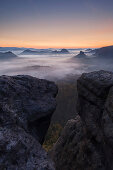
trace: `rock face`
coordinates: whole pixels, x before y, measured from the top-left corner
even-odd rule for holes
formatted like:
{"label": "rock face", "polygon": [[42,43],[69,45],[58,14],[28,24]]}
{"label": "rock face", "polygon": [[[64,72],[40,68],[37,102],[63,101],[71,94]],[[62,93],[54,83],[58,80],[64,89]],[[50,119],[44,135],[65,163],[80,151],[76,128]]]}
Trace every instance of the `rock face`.
{"label": "rock face", "polygon": [[56,102],[55,98],[57,93],[57,89],[56,85],[52,82],[31,77],[32,76],[23,76],[13,76],[12,77],[6,76],[1,76],[0,79],[0,169],[6,169],[11,170],[15,169],[20,170],[20,169],[27,170],[33,170],[35,169],[40,170],[53,169],[53,163],[49,159],[46,152],[42,149],[40,144],[42,144],[50,123],[51,117],[56,107]]}
{"label": "rock face", "polygon": [[78,112],[78,116],[73,120],[68,121],[68,122],[56,144],[54,146],[51,152],[51,155],[54,161],[55,161],[56,169],[61,170],[105,170],[110,169],[108,170],[113,170],[113,160],[112,162],[113,154],[113,73],[105,71],[100,71],[84,74],[79,78],[77,83],[78,89],[78,102],[77,106]]}
{"label": "rock face", "polygon": [[23,129],[16,126],[13,126],[8,128],[6,127],[2,127],[0,130],[0,170],[6,170],[4,169],[11,170],[35,170],[33,169],[40,170],[47,170],[45,169],[51,170],[55,170],[53,166],[53,162],[49,159],[47,154],[42,148],[38,141],[37,141],[30,135],[23,130]]}

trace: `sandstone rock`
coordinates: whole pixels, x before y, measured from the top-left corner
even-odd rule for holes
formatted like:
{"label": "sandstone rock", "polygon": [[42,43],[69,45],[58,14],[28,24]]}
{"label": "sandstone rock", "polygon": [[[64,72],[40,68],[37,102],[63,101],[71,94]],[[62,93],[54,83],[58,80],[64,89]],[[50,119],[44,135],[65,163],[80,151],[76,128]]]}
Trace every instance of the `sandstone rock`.
{"label": "sandstone rock", "polygon": [[77,83],[78,93],[78,102],[77,107],[79,116],[78,116],[73,120],[69,121],[63,131],[61,136],[51,151],[51,155],[55,163],[56,169],[61,170],[109,170],[113,170],[113,160],[112,162],[113,154],[113,73],[105,71],[100,71],[84,74],[79,78]]}
{"label": "sandstone rock", "polygon": [[108,93],[110,88],[113,84],[113,73],[105,71],[101,71],[97,72],[91,72],[93,73],[84,74],[79,78],[77,83],[78,93],[78,103],[77,107],[79,115],[80,115],[82,120],[85,124],[87,127],[87,129],[91,135],[95,136],[96,138],[100,138],[101,133],[100,130],[101,121],[103,110],[104,112],[104,107]]}
{"label": "sandstone rock", "polygon": [[86,130],[82,123],[82,122],[79,116],[78,115],[75,119],[71,120],[69,120],[64,129],[60,137],[57,142],[54,146],[50,154],[54,161],[56,170],[98,170],[105,170],[103,163],[103,158],[100,154],[101,151],[96,150],[96,147],[90,139],[90,138],[87,137]]}
{"label": "sandstone rock", "polygon": [[25,130],[36,138],[42,144],[50,123],[51,117],[56,107],[56,102],[55,97],[57,93],[57,88],[55,84],[51,82],[44,80],[37,79],[30,76],[11,76],[13,77],[5,76],[1,76],[0,79],[0,126],[6,125],[4,126],[6,126],[10,124],[15,124],[25,129]]}
{"label": "sandstone rock", "polygon": [[53,164],[53,162],[49,159],[47,154],[42,148],[38,141],[37,141],[30,135],[23,130],[23,129],[16,126],[13,126],[9,128],[4,127],[0,128],[0,170],[6,170],[4,169],[11,170],[51,170],[55,170]]}
{"label": "sandstone rock", "polygon": [[52,82],[31,77],[32,76],[22,76],[1,76],[0,79],[0,170],[6,170],[4,169],[11,170],[54,170],[53,162],[49,159],[47,154],[42,148],[40,144],[42,144],[50,123],[51,117],[56,107],[56,102],[55,97],[57,93],[57,89],[56,85]]}

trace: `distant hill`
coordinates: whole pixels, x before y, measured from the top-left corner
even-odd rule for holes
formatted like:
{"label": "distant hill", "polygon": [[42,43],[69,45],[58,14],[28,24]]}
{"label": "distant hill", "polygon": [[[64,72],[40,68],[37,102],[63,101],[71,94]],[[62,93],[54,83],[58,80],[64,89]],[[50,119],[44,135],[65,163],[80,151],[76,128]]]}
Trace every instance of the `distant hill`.
{"label": "distant hill", "polygon": [[12,47],[0,47],[0,51],[16,51],[25,50],[25,48]]}
{"label": "distant hill", "polygon": [[89,48],[85,50],[87,52],[91,52],[93,50]]}
{"label": "distant hill", "polygon": [[[29,49],[27,48],[21,47],[23,48],[15,47],[0,47],[0,51],[23,51]],[[38,49],[32,48],[28,48],[31,50],[36,50]]]}
{"label": "distant hill", "polygon": [[69,51],[66,49],[61,49],[59,52],[58,50],[52,51],[52,53],[57,54],[69,54]]}
{"label": "distant hill", "polygon": [[109,57],[113,57],[113,46],[106,46],[108,47],[104,47],[97,49],[93,50],[94,55],[98,57],[105,57],[105,58]]}
{"label": "distant hill", "polygon": [[87,56],[83,51],[79,51],[81,52],[73,58],[86,58]]}
{"label": "distant hill", "polygon": [[40,53],[38,51],[34,51],[27,49],[28,50],[24,50],[21,54],[22,55],[36,55]]}
{"label": "distant hill", "polygon": [[0,59],[7,59],[16,58],[18,56],[13,53],[9,51],[10,52],[3,52],[5,53],[1,52],[0,53]]}
{"label": "distant hill", "polygon": [[66,49],[63,49],[59,51],[57,50],[54,51],[47,49],[40,50],[36,51],[38,50],[34,50],[26,49],[28,50],[24,50],[21,54],[22,55],[34,55],[45,54],[49,54],[47,53],[52,54],[67,54],[70,52]]}
{"label": "distant hill", "polygon": [[44,54],[51,53],[51,50],[47,49],[39,50],[33,50],[28,49],[24,50],[21,54],[20,52],[20,55],[35,55]]}

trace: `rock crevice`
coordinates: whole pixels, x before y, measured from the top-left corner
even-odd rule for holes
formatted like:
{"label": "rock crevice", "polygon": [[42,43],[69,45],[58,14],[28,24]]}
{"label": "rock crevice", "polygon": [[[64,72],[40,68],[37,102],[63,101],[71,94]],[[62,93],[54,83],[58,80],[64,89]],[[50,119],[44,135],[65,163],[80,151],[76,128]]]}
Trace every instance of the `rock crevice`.
{"label": "rock crevice", "polygon": [[77,83],[78,95],[78,100],[77,104],[78,116],[74,119],[69,121],[63,131],[61,136],[56,143],[51,151],[51,155],[55,163],[57,170],[109,170],[113,170],[113,160],[112,162],[113,154],[113,73],[111,72],[105,71],[100,71],[88,73],[85,73],[79,78]]}

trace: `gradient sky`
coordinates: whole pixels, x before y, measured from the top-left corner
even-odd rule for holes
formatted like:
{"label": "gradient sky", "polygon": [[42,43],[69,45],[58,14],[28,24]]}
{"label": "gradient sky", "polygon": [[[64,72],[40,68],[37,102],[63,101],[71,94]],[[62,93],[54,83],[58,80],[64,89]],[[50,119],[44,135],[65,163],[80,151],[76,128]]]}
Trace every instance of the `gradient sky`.
{"label": "gradient sky", "polygon": [[51,47],[60,48],[64,47],[68,48],[87,47],[98,47],[102,46],[113,45],[113,0],[0,0],[0,46],[30,47],[41,48],[46,48]]}

